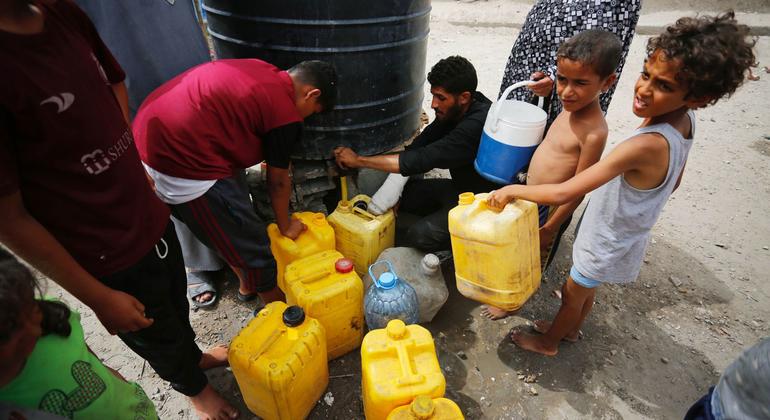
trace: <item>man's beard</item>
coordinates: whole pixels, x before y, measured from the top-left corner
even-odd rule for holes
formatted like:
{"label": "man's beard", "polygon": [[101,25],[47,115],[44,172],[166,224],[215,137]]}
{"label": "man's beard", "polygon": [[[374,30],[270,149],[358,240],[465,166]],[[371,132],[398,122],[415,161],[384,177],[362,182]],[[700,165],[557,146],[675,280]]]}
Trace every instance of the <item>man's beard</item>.
{"label": "man's beard", "polygon": [[462,112],[462,107],[458,101],[442,115],[436,114],[436,118],[439,122],[444,123],[452,123],[456,122],[460,119]]}

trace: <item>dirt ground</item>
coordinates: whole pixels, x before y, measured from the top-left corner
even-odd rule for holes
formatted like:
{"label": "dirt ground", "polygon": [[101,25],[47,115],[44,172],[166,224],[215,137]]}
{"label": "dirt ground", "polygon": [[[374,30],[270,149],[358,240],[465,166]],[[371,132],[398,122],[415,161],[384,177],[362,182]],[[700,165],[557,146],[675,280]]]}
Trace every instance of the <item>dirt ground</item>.
{"label": "dirt ground", "polygon": [[[560,287],[570,263],[572,227],[539,291],[517,316],[495,323],[479,317],[480,305],[457,295],[451,265],[443,267],[450,289],[450,299],[428,328],[433,332],[440,361],[447,380],[447,396],[459,404],[468,419],[547,418],[643,418],[664,419],[681,418],[688,407],[717,380],[721,371],[744,349],[770,334],[770,219],[767,215],[770,201],[770,127],[766,111],[770,108],[770,75],[760,69],[770,63],[770,37],[760,37],[757,44],[760,81],[748,82],[731,98],[699,112],[696,137],[681,188],[675,193],[658,223],[639,279],[629,287],[601,286],[595,307],[584,326],[585,338],[576,344],[563,345],[557,357],[548,358],[523,352],[512,345],[507,335],[512,327],[555,314],[559,303],[549,292]],[[431,64],[448,55],[459,54],[471,59],[479,72],[480,90],[490,97],[496,97],[505,61],[519,29],[484,23],[500,21],[507,14],[526,13],[528,6],[501,0],[472,2],[433,2],[427,63]],[[162,419],[195,418],[187,401],[156,376],[153,370],[114,337],[107,334],[91,311],[51,283],[48,294],[57,295],[81,311],[88,342],[95,353],[130,380],[138,381],[152,398]],[[363,419],[360,395],[360,358],[356,351],[332,362],[327,402],[321,397],[310,418]],[[229,341],[248,321],[256,304],[237,301],[233,284],[228,284],[216,309],[190,313],[201,348]],[[608,116],[611,131],[609,148],[627,136],[640,121],[631,114],[631,90],[641,65],[647,35],[636,36]],[[226,369],[208,372],[214,386],[241,409],[243,419],[253,417],[244,406],[232,373]]]}

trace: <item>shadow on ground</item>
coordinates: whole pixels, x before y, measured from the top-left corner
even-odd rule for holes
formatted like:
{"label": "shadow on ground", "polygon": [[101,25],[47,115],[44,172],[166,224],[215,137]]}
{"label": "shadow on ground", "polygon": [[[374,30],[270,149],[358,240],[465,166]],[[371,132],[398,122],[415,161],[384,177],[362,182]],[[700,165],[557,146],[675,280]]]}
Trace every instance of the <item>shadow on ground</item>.
{"label": "shadow on ground", "polygon": [[[547,390],[564,394],[566,402],[576,411],[590,417],[623,417],[611,407],[615,396],[638,414],[653,418],[681,418],[688,407],[719,379],[714,367],[699,350],[679,344],[665,331],[658,326],[662,322],[670,321],[654,314],[658,309],[682,304],[695,307],[727,303],[733,295],[705,266],[683,251],[660,241],[650,247],[641,275],[635,283],[623,286],[603,285],[597,294],[597,303],[583,327],[585,338],[578,344],[563,344],[558,355],[551,358],[523,351],[512,344],[507,334],[499,342],[497,354],[502,362],[515,371],[537,375],[537,385]],[[560,302],[549,292],[560,287],[566,274],[568,259],[562,255],[554,270],[558,275],[552,277],[519,315],[526,319],[553,319]],[[670,279],[672,274],[664,271],[664,267],[675,267],[677,273],[689,273],[685,279]]]}

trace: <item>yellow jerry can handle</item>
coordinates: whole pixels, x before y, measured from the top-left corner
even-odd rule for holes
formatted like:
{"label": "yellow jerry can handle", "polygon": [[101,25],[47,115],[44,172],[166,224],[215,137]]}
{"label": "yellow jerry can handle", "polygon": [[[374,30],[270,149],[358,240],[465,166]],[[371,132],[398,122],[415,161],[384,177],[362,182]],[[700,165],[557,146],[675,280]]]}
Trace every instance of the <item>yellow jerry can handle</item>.
{"label": "yellow jerry can handle", "polygon": [[284,328],[278,328],[273,330],[267,338],[262,344],[254,353],[249,359],[256,360],[264,354],[274,343],[274,342],[278,340],[284,331]]}
{"label": "yellow jerry can handle", "polygon": [[[480,205],[479,207],[483,209],[487,209],[496,213],[499,213],[503,211],[505,207],[501,208],[493,206],[490,205],[488,201],[485,199],[480,201]],[[507,203],[506,206],[508,205]]]}
{"label": "yellow jerry can handle", "polygon": [[312,283],[316,281],[320,280],[326,277],[330,274],[330,270],[321,270],[323,271],[318,271],[312,274],[302,277],[300,280],[301,283],[304,284]]}
{"label": "yellow jerry can handle", "polygon": [[[341,203],[346,206],[349,206],[347,180],[346,176],[340,176],[341,190]],[[374,215],[363,209],[353,206],[351,206],[354,213],[357,213],[372,220],[374,220],[378,217]]]}
{"label": "yellow jerry can handle", "polygon": [[368,212],[368,211],[355,206],[353,206],[352,209],[353,212],[364,216],[365,217],[372,219],[370,220],[374,220],[378,217],[374,215]]}
{"label": "yellow jerry can handle", "polygon": [[[274,239],[271,239],[272,241],[277,242],[281,249],[285,249],[289,252],[293,254],[297,254],[299,250],[299,246],[297,245],[295,241],[281,234],[280,230],[276,223],[271,223],[268,227],[268,231],[274,235]],[[305,231],[300,234],[306,233]]]}
{"label": "yellow jerry can handle", "polygon": [[409,361],[408,354],[405,343],[398,342],[396,346],[397,352],[402,373],[402,375],[398,380],[398,385],[409,386],[418,384],[425,381],[425,376],[414,371],[412,365]]}

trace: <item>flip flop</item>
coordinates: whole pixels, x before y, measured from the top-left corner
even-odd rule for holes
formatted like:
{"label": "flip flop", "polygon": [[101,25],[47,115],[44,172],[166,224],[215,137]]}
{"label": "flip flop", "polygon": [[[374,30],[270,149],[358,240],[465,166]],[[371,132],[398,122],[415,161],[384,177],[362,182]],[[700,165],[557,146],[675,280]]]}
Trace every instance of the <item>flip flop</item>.
{"label": "flip flop", "polygon": [[252,301],[257,297],[257,293],[245,294],[243,294],[238,290],[237,294],[238,298],[241,302],[248,302]]}
{"label": "flip flop", "polygon": [[[199,308],[203,308],[210,307],[216,303],[218,296],[213,280],[204,273],[206,272],[187,272],[187,295],[194,307]],[[195,298],[206,292],[212,293],[212,298],[205,302],[198,302]]]}
{"label": "flip flop", "polygon": [[237,296],[239,301],[244,302],[248,302],[252,301],[257,297],[257,293],[255,292],[250,293],[246,294],[242,294],[239,289],[240,281],[237,275],[231,270],[226,270],[225,275],[226,280],[235,284],[237,288]]}

